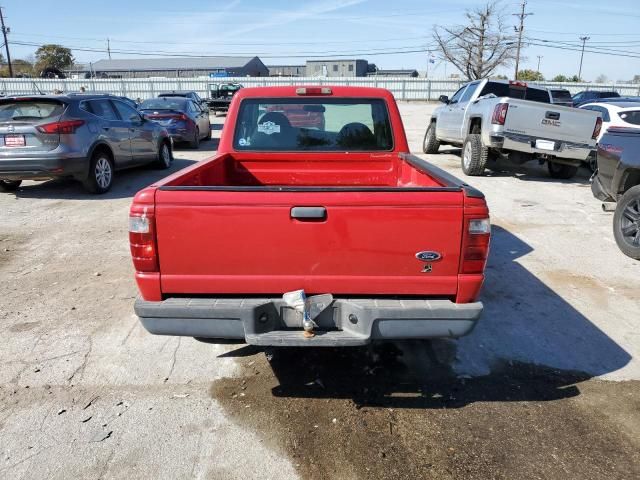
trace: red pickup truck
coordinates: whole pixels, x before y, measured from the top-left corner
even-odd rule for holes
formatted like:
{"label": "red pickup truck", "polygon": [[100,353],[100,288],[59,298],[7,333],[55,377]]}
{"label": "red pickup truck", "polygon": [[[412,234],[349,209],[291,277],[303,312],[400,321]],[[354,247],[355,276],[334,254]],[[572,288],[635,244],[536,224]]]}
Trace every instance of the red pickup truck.
{"label": "red pickup truck", "polygon": [[[232,101],[216,155],[149,186],[135,196],[130,212],[130,243],[140,296],[134,308],[145,328],[153,334],[243,340],[250,344],[277,346],[346,346],[367,344],[373,340],[464,336],[473,329],[484,307],[477,300],[483,282],[490,237],[489,211],[482,193],[426,161],[410,154],[398,107],[391,93],[380,88],[337,87],[270,87],[241,89]],[[283,293],[302,289],[308,294],[332,294],[332,299],[315,319],[314,335],[303,335],[303,315],[283,299]],[[305,111],[324,117],[322,128],[295,127],[286,113]]]}

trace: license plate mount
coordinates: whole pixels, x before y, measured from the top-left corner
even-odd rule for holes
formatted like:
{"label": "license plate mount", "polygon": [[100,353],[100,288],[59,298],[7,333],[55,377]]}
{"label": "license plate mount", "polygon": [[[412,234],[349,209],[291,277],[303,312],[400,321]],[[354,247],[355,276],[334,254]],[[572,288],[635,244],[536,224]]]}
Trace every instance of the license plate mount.
{"label": "license plate mount", "polygon": [[537,139],[535,142],[535,148],[538,149],[552,151],[556,150],[555,149],[555,142],[553,141]]}
{"label": "license plate mount", "polygon": [[25,136],[20,134],[8,134],[4,136],[4,145],[7,147],[24,147],[26,144],[25,140]]}

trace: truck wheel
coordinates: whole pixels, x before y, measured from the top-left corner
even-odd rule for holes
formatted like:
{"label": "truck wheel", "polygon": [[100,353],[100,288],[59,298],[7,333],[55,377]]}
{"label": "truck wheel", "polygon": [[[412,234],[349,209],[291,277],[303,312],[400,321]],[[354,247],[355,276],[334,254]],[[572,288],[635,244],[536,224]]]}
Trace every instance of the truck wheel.
{"label": "truck wheel", "polygon": [[568,179],[572,178],[576,175],[578,171],[578,167],[574,166],[556,163],[551,161],[547,163],[549,174],[552,178],[559,179]]}
{"label": "truck wheel", "polygon": [[471,176],[478,176],[483,174],[489,155],[489,149],[482,144],[481,134],[469,134],[466,138],[463,145],[461,161],[462,169],[465,174]]}
{"label": "truck wheel", "polygon": [[160,146],[158,153],[158,157],[155,163],[158,168],[162,169],[166,169],[170,168],[173,158],[172,152],[168,141],[163,141]]}
{"label": "truck wheel", "polygon": [[0,180],[0,192],[9,192],[16,191],[21,184],[23,180],[17,180],[13,181],[9,180]]}
{"label": "truck wheel", "polygon": [[431,122],[427,128],[424,138],[423,143],[423,152],[426,154],[434,154],[438,153],[439,149],[440,143],[436,136],[435,122]]}
{"label": "truck wheel", "polygon": [[196,128],[195,133],[194,139],[193,140],[189,142],[189,146],[194,149],[198,149],[199,148],[200,140],[200,133],[198,128]]}
{"label": "truck wheel", "polygon": [[113,178],[114,172],[113,163],[109,154],[104,151],[99,151],[93,154],[91,161],[88,176],[83,183],[84,187],[89,193],[100,194],[106,193],[111,187],[113,183]]}
{"label": "truck wheel", "polygon": [[624,254],[636,260],[640,260],[640,184],[629,189],[618,201],[614,215],[613,223],[614,237],[619,248]]}

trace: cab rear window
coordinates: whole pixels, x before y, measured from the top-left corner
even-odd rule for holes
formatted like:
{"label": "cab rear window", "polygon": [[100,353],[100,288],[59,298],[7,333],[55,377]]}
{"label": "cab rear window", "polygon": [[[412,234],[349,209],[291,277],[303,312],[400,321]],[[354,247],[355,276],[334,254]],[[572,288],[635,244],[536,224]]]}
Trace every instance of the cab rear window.
{"label": "cab rear window", "polygon": [[488,82],[480,93],[480,96],[492,94],[498,97],[507,97],[533,101],[543,103],[551,103],[549,92],[547,90],[543,89],[528,87],[522,87],[517,85],[499,82]]}
{"label": "cab rear window", "polygon": [[61,115],[64,110],[64,105],[61,101],[51,100],[40,99],[36,100],[8,100],[0,101],[0,122],[15,121],[38,121],[55,117]]}
{"label": "cab rear window", "polygon": [[379,99],[311,98],[244,99],[240,106],[234,137],[234,148],[238,150],[259,151],[388,151],[393,149],[393,141],[388,111],[385,102]]}

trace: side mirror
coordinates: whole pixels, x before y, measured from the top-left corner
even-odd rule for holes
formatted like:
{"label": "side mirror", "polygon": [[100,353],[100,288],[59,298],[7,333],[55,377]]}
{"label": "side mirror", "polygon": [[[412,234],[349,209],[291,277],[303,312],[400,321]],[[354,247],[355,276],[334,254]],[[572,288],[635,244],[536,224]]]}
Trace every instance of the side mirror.
{"label": "side mirror", "polygon": [[441,95],[439,98],[439,100],[441,103],[448,104],[450,103],[449,97],[445,95]]}

